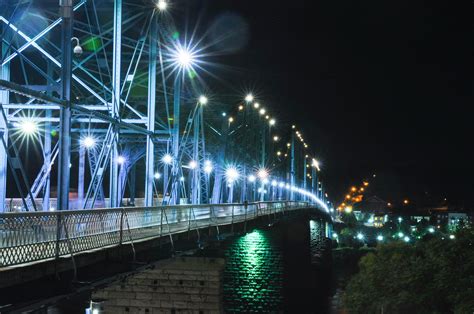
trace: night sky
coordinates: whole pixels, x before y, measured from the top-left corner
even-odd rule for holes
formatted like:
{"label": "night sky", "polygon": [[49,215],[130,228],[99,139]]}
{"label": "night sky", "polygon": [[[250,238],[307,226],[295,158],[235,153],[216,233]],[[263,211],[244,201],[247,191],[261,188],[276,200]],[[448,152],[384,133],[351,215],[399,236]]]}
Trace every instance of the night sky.
{"label": "night sky", "polygon": [[296,123],[321,161],[324,169],[324,180],[333,199],[340,200],[349,187],[377,173],[377,179],[372,179],[372,192],[394,203],[408,197],[419,204],[425,204],[447,198],[450,204],[467,205],[473,204],[474,159],[471,147],[473,128],[471,121],[474,111],[472,107],[472,24],[468,15],[470,4],[459,1],[439,2],[414,0],[410,1],[294,1],[221,0],[189,5],[187,15],[199,12],[201,29],[213,28],[217,19],[230,15],[239,17],[232,27],[246,45],[224,55],[219,61],[236,68],[224,74],[226,82],[235,82],[237,90],[255,86],[259,98],[269,107],[278,112],[277,117],[289,124]]}

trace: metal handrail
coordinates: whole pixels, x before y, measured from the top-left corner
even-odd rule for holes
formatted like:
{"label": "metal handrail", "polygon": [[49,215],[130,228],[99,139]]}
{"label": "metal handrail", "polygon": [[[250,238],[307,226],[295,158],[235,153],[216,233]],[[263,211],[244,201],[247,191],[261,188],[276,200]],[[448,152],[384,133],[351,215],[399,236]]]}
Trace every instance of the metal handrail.
{"label": "metal handrail", "polygon": [[[148,207],[126,207],[103,209],[38,212],[19,212],[0,213],[0,267],[8,266],[71,255],[108,246],[116,246],[128,243],[162,236],[164,231],[161,227],[166,226],[169,234],[173,234],[201,228],[245,222],[260,216],[273,215],[277,213],[309,207],[310,203],[293,201],[282,201],[278,202],[253,202],[246,205],[237,203],[227,204],[181,205]],[[124,238],[124,230],[128,236]]]}

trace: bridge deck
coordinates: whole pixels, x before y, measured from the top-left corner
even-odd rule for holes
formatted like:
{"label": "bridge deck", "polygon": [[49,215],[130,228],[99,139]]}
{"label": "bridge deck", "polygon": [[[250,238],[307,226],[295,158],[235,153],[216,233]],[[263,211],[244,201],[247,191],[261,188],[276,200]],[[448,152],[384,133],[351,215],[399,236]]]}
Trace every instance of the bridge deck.
{"label": "bridge deck", "polygon": [[73,255],[88,251],[174,234],[190,230],[242,222],[261,216],[269,215],[292,210],[315,207],[305,202],[280,201],[282,202],[267,202],[249,203],[247,207],[242,204],[196,205],[150,207],[142,207],[67,211],[8,213],[0,214],[0,268],[4,267],[31,263],[51,259],[56,257]]}

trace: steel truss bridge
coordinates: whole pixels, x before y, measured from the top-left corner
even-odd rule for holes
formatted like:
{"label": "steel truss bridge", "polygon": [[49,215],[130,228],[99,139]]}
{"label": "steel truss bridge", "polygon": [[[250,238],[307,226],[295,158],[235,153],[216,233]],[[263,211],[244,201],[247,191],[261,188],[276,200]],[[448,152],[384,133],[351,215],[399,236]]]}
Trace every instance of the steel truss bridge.
{"label": "steel truss bridge", "polygon": [[0,79],[0,267],[47,259],[123,243],[207,226],[233,223],[255,217],[311,205],[329,213],[333,209],[320,179],[319,164],[297,126],[280,124],[264,101],[247,95],[204,97],[212,88],[202,78],[209,77],[206,56],[199,47],[202,40],[182,31],[173,16],[173,3],[150,0],[46,0],[42,1],[14,0],[0,2],[0,32],[1,36]]}

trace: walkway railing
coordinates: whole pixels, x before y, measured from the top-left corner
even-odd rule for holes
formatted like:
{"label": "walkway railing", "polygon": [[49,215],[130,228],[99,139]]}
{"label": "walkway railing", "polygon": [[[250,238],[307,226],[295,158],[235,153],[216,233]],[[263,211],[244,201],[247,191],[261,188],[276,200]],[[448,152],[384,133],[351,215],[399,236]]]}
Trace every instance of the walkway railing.
{"label": "walkway railing", "polygon": [[72,255],[89,250],[128,243],[149,238],[164,236],[195,229],[243,222],[261,216],[270,215],[286,211],[310,207],[307,202],[298,202],[285,201],[281,202],[266,202],[250,203],[246,206],[242,204],[194,205],[165,206],[161,207],[128,207],[108,209],[78,210],[65,211],[4,213],[0,214],[0,267],[15,265],[63,256]]}

